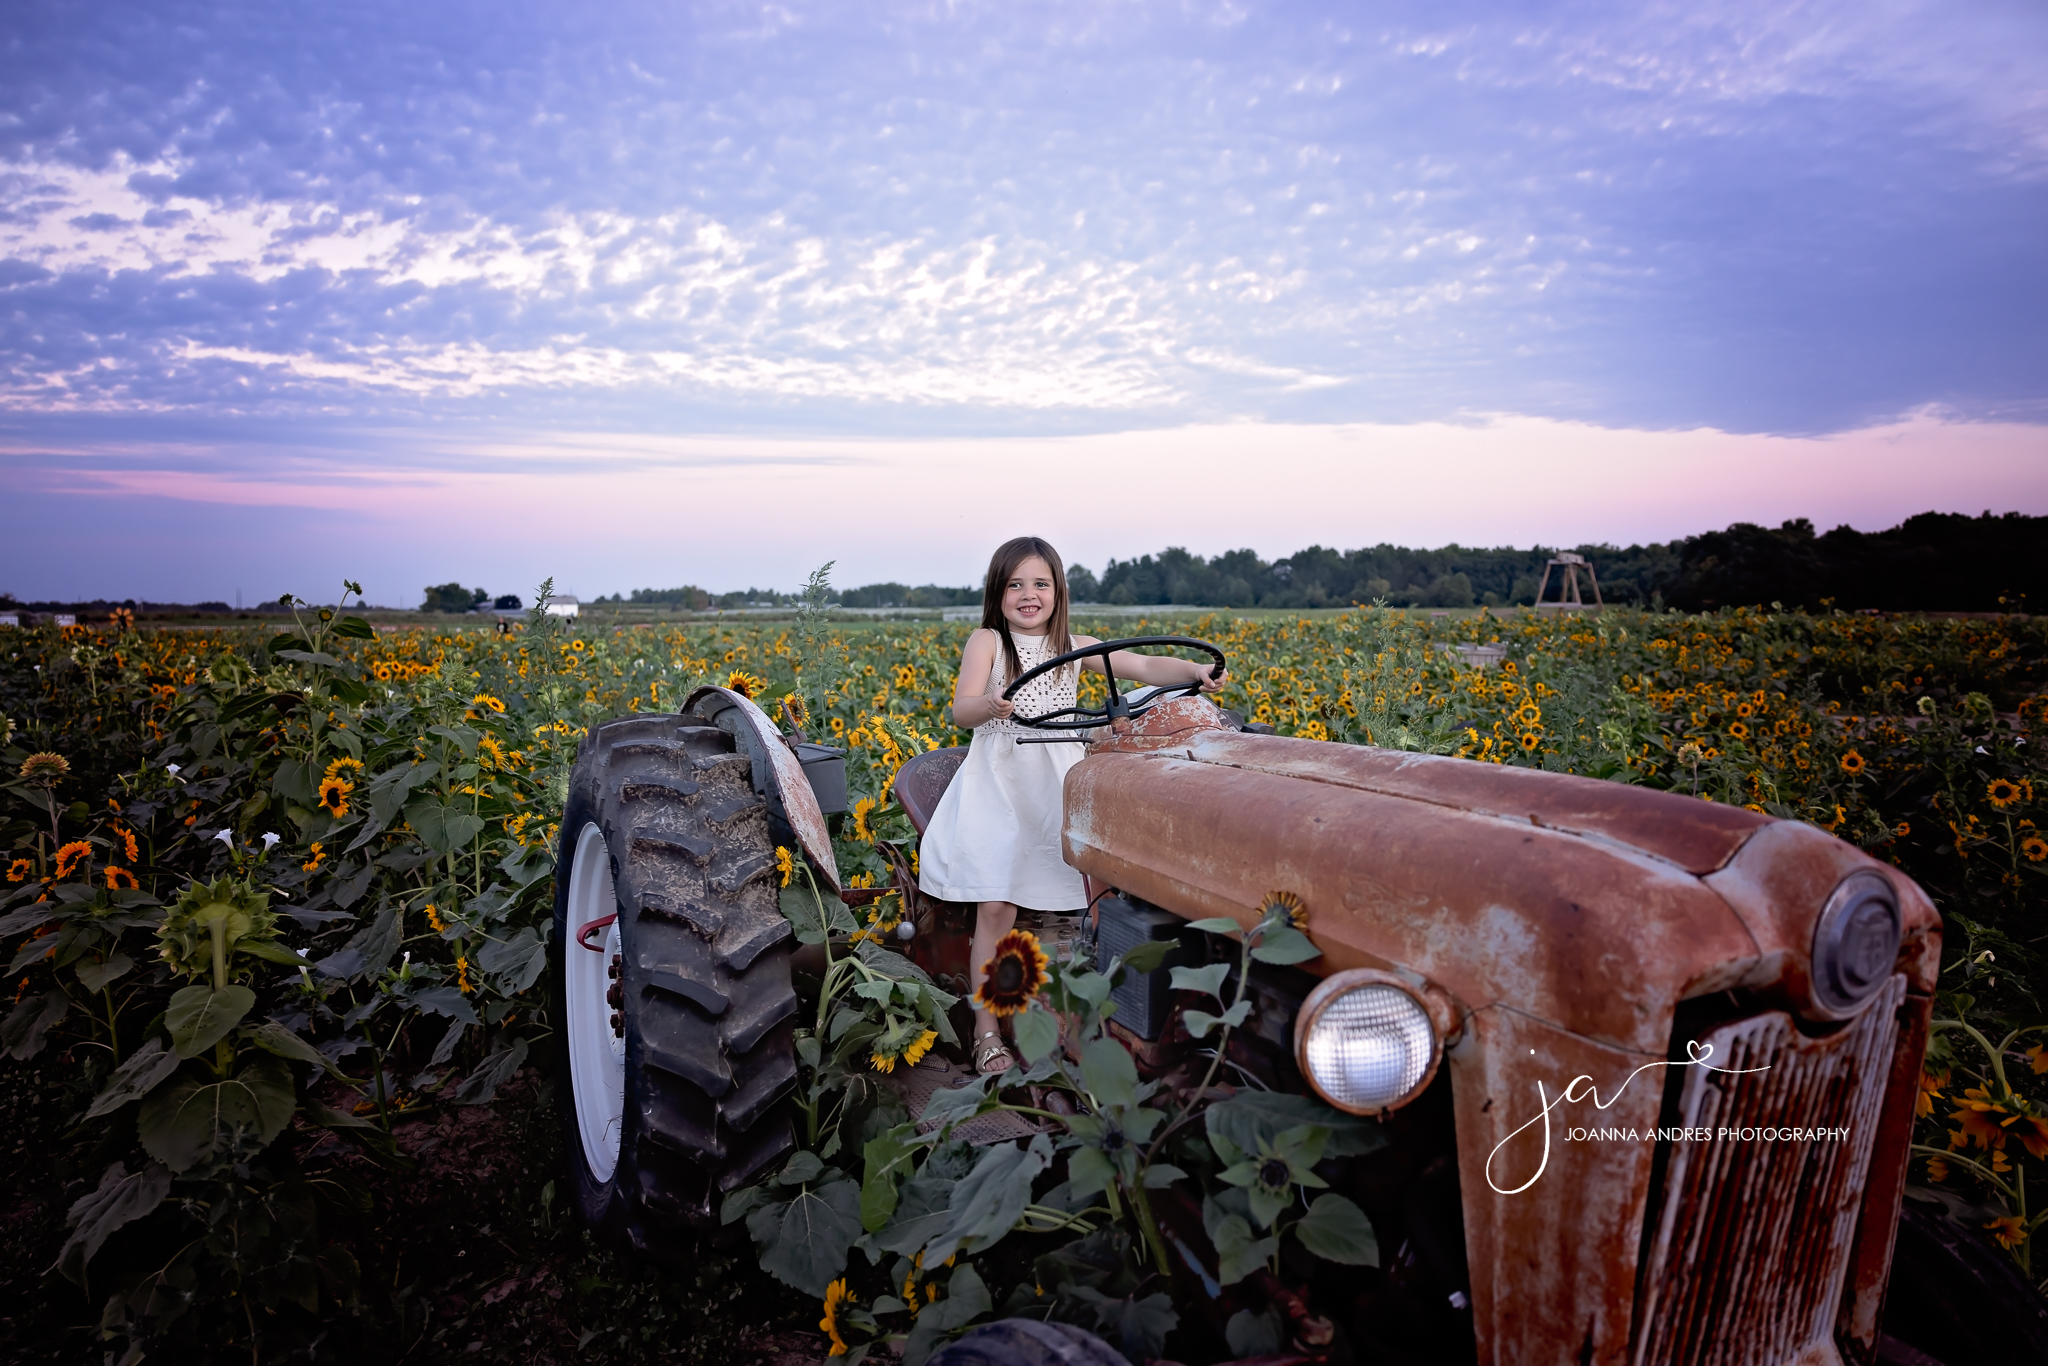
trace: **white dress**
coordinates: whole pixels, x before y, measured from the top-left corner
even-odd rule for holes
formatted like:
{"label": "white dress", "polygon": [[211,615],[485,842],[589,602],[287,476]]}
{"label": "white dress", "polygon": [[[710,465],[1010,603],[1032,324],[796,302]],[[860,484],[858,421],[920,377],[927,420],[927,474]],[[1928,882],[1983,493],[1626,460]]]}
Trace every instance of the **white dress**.
{"label": "white dress", "polygon": [[[1006,901],[1033,910],[1064,912],[1086,908],[1082,877],[1061,859],[1063,776],[1083,757],[1084,747],[1076,743],[1016,744],[1018,737],[1050,737],[1074,732],[1036,731],[1003,719],[993,719],[975,728],[966,759],[946,790],[920,844],[919,888],[932,897],[958,902]],[[1017,714],[1038,715],[1075,705],[1078,666],[1045,674],[1022,689],[1015,700]],[[1023,671],[1051,657],[1045,638],[1012,634]],[[987,694],[998,697],[1009,680],[999,642]]]}

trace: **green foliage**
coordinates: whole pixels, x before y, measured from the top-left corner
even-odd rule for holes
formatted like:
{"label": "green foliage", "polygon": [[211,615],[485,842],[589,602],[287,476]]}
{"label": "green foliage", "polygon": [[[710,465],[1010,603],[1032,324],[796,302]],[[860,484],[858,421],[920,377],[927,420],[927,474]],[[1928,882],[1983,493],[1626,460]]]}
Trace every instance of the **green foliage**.
{"label": "green foliage", "polygon": [[[0,1033],[14,1058],[36,1058],[60,1037],[92,1083],[83,1119],[101,1132],[94,1190],[74,1204],[57,1270],[99,1297],[102,1336],[132,1352],[179,1354],[198,1342],[241,1340],[248,1350],[311,1340],[318,1316],[351,1301],[358,1263],[322,1210],[341,1187],[335,1151],[303,1171],[304,1145],[288,1140],[294,1118],[343,1138],[373,1164],[397,1161],[392,1127],[451,1105],[487,1103],[529,1056],[517,1019],[545,1028],[545,1006],[532,995],[545,958],[547,840],[558,809],[562,689],[551,661],[529,671],[538,699],[505,685],[521,675],[428,671],[397,679],[347,655],[379,639],[363,619],[285,598],[295,626],[260,643],[124,636],[29,677],[48,690],[6,704],[32,717],[4,756],[11,773],[35,750],[78,756],[54,781],[5,785],[17,812],[0,825],[17,852],[0,903],[0,934],[25,934],[11,965],[23,988]],[[73,783],[94,800],[58,801]]]}
{"label": "green foliage", "polygon": [[[941,1020],[952,1001],[822,894],[798,861],[782,903],[801,941],[824,948],[825,968],[814,1017],[798,1038],[805,1145],[773,1179],[728,1196],[721,1215],[728,1224],[744,1218],[765,1270],[798,1289],[821,1295],[870,1279],[848,1252],[864,1252],[871,1268],[891,1266],[862,1311],[839,1315],[842,1330],[897,1343],[912,1366],[1000,1302],[1007,1313],[1051,1314],[1105,1331],[1138,1360],[1157,1355],[1178,1317],[1159,1281],[1172,1273],[1167,1245],[1151,1209],[1152,1193],[1180,1182],[1207,1187],[1206,1220],[1228,1284],[1277,1263],[1283,1239],[1292,1234],[1306,1254],[1349,1265],[1376,1262],[1377,1247],[1363,1213],[1341,1196],[1324,1193],[1302,1209],[1302,1197],[1327,1185],[1313,1169],[1325,1152],[1362,1153],[1382,1142],[1377,1131],[1308,1097],[1226,1092],[1213,1086],[1229,1031],[1246,1018],[1249,969],[1257,961],[1298,962],[1314,953],[1281,904],[1247,930],[1227,918],[1195,925],[1237,939],[1236,986],[1214,1018],[1222,1033],[1206,1076],[1177,1100],[1140,1078],[1131,1054],[1106,1032],[1117,975],[1158,968],[1165,945],[1146,944],[1096,970],[1084,955],[1051,964],[1045,983],[1012,1022],[1024,1066],[935,1093],[915,1124],[872,1078],[897,1064],[889,1039]],[[1000,1112],[1039,1120],[1044,1132],[975,1148],[955,1138],[962,1124]],[[1229,963],[1176,970],[1176,986],[1218,996],[1232,974]],[[919,1280],[940,1267],[953,1267],[943,1299],[918,1299]],[[1060,1091],[1072,1099],[1057,1109],[1014,1101],[1020,1087],[1037,1096]],[[1198,1173],[1167,1160],[1169,1148],[1199,1161]],[[1020,1259],[1018,1240],[1058,1240]],[[1206,1125],[1207,1143],[1193,1137],[1197,1121]]]}

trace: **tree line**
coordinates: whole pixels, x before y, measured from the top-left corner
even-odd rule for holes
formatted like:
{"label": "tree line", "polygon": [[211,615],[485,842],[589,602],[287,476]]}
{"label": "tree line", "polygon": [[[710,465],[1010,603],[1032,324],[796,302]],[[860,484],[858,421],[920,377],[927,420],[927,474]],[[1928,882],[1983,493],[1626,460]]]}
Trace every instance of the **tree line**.
{"label": "tree line", "polygon": [[[1805,517],[1771,528],[1746,522],[1665,543],[1568,547],[1592,563],[1606,603],[1697,611],[1778,602],[1787,608],[1910,611],[2021,611],[2048,601],[2048,517],[1986,512],[1976,517],[1927,511],[1884,531],[1865,533],[1844,525],[1820,534]],[[1080,603],[1288,609],[1347,606],[1382,601],[1394,606],[1448,608],[1531,605],[1548,563],[1563,547],[1414,549],[1383,544],[1345,551],[1315,545],[1269,562],[1248,548],[1207,558],[1178,547],[1108,563],[1100,575],[1079,564],[1068,568],[1071,596]],[[757,588],[718,593],[688,585],[600,597],[595,602],[668,606],[697,611],[796,606],[799,593]],[[831,592],[830,602],[855,608],[978,606],[980,588],[882,582]],[[420,611],[461,613],[484,608],[519,609],[521,598],[451,583],[426,588]],[[0,592],[0,609],[106,611],[122,603],[22,602]],[[226,613],[228,604],[210,601],[185,610]],[[173,610],[178,604],[145,604],[144,610]],[[1552,573],[1549,598],[1555,600],[1559,576]]]}
{"label": "tree line", "polygon": [[[1569,546],[1593,565],[1604,602],[1695,611],[1778,602],[1786,608],[1915,611],[2021,611],[2048,599],[2042,547],[2048,545],[2048,516],[1925,513],[1871,534],[1844,525],[1820,534],[1802,517],[1772,528],[1746,522],[1666,543]],[[1383,601],[1393,606],[1450,608],[1533,605],[1547,565],[1565,547],[1415,549],[1385,544],[1345,551],[1315,545],[1269,562],[1250,549],[1205,558],[1180,547],[1109,562],[1100,575],[1078,564],[1067,571],[1073,600],[1117,605],[1180,605],[1226,608],[1320,608]],[[938,607],[979,604],[980,588],[886,582],[837,591],[831,600],[846,607]],[[719,595],[688,585],[598,600],[681,606],[696,610],[795,605],[798,595],[759,588]],[[1560,575],[1553,571],[1546,600],[1557,600]]]}

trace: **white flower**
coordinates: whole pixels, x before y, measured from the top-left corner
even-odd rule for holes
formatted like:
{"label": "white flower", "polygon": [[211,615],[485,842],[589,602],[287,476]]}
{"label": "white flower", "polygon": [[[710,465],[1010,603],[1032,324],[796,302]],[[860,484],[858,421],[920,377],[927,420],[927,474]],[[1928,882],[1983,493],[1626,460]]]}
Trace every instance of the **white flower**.
{"label": "white flower", "polygon": [[234,847],[233,832],[227,829],[223,829],[218,832],[214,838],[231,849]]}
{"label": "white flower", "polygon": [[168,764],[166,767],[166,772],[175,778],[181,771],[181,766],[176,764]]}
{"label": "white flower", "polygon": [[267,832],[261,837],[266,853],[280,841],[281,837],[273,832]]}

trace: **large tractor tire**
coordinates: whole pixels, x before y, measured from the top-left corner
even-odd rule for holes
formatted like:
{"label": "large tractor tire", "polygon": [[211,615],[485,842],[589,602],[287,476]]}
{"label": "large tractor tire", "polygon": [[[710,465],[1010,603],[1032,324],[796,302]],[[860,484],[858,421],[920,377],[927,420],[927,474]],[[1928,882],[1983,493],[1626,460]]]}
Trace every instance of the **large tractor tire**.
{"label": "large tractor tire", "polygon": [[1992,1361],[2048,1363],[2048,1306],[2009,1256],[1976,1230],[1957,1227],[1934,1206],[1909,1198],[1903,1204],[1888,1295],[1883,1314],[1884,1342],[1878,1356],[1879,1363],[1943,1366]]}
{"label": "large tractor tire", "polygon": [[565,1107],[574,1202],[585,1223],[612,1244],[658,1254],[681,1251],[696,1231],[715,1227],[722,1194],[754,1178],[793,1146],[788,1095],[796,1080],[790,926],[779,910],[766,804],[753,788],[750,764],[730,734],[690,716],[635,716],[598,725],[583,742],[570,782],[557,869],[554,955],[568,1088]]}

